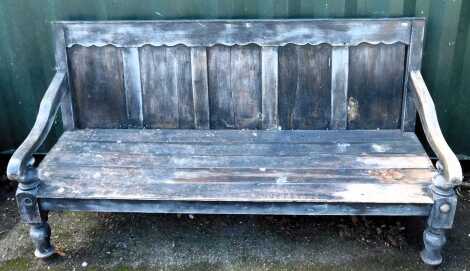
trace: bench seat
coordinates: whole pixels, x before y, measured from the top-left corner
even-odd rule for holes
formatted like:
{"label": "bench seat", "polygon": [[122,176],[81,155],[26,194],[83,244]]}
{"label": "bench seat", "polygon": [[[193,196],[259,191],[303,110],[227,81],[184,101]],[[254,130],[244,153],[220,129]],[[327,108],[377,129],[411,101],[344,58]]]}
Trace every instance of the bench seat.
{"label": "bench seat", "polygon": [[243,130],[178,130],[86,129],[65,132],[39,166],[39,176],[41,183],[37,198],[59,199],[169,201],[235,202],[293,202],[316,203],[433,204],[432,194],[427,190],[436,171],[421,144],[414,133],[403,133],[398,130],[348,130],[344,131],[306,130],[265,131]]}

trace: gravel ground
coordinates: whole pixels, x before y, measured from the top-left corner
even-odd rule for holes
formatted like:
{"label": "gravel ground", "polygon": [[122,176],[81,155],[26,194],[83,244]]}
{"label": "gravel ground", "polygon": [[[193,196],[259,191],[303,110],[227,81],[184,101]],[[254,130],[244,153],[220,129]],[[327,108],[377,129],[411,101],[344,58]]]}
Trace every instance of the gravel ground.
{"label": "gravel ground", "polygon": [[[14,185],[0,180],[0,270],[136,270],[431,270],[420,263],[418,255],[421,245],[422,220],[417,218],[393,218],[276,216],[200,215],[141,215],[78,213],[52,213],[50,219],[53,232],[52,239],[60,254],[47,261],[37,260],[32,255],[33,249],[27,233],[29,228],[19,222],[14,198]],[[470,203],[464,203],[459,206],[455,229],[451,231],[445,253],[445,262],[439,270],[470,270]]]}

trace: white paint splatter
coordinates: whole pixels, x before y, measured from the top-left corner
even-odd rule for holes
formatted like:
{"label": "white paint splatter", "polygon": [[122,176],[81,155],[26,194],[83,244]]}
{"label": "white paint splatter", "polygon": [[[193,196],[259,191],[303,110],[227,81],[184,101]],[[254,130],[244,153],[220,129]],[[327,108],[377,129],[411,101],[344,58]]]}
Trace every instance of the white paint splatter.
{"label": "white paint splatter", "polygon": [[287,178],[284,176],[282,177],[280,177],[276,179],[276,182],[279,183],[286,183],[287,182]]}
{"label": "white paint splatter", "polygon": [[390,150],[390,146],[375,144],[376,143],[372,144],[372,148],[374,151],[382,153]]}
{"label": "white paint splatter", "polygon": [[364,202],[385,203],[414,202],[427,203],[432,203],[432,199],[427,194],[423,192],[422,187],[418,185],[412,186],[405,184],[389,184],[386,186],[375,184],[369,184],[353,183],[346,185],[344,190],[333,193],[333,196],[337,199],[345,202],[366,203]]}
{"label": "white paint splatter", "polygon": [[339,143],[338,142],[337,147],[338,152],[341,152],[342,153],[347,151],[348,147],[352,146],[348,143]]}

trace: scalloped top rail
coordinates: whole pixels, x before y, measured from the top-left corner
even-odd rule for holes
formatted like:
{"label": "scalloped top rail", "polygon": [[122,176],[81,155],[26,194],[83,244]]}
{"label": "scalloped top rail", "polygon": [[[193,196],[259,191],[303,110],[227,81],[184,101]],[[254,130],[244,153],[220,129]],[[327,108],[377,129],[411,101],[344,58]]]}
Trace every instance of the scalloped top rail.
{"label": "scalloped top rail", "polygon": [[201,46],[226,45],[230,46],[237,45],[256,44],[260,46],[282,46],[288,44],[304,45],[308,44],[315,45],[326,43],[336,46],[344,45],[353,46],[363,43],[378,44],[391,44],[399,42],[409,45],[413,21],[425,21],[420,18],[400,18],[398,19],[352,19],[304,20],[191,20],[181,21],[177,20],[167,21],[99,21],[95,22],[81,21],[55,22],[57,26],[63,27],[65,36],[65,43],[68,48],[74,45],[91,46],[100,46],[113,45],[117,47],[140,47],[144,45],[163,46],[171,46],[181,44],[192,47]]}

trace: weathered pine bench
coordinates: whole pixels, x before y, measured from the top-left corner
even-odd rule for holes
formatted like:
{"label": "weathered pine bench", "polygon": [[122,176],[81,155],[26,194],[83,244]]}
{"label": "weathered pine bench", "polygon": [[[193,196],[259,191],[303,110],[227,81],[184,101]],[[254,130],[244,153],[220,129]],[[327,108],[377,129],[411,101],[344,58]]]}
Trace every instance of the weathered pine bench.
{"label": "weathered pine bench", "polygon": [[[429,216],[421,258],[429,265],[441,264],[441,250],[445,242],[445,230],[452,227],[457,201],[453,188],[463,179],[459,162],[445,141],[439,127],[433,102],[420,73],[425,21],[419,18],[392,19],[151,21],[54,22],[57,71],[41,103],[37,120],[30,134],[14,154],[8,166],[8,177],[19,182],[17,199],[22,220],[31,225],[30,235],[35,244],[37,257],[47,257],[54,254],[47,217],[48,212],[61,210],[111,212],[234,214]],[[37,168],[32,156],[47,136],[59,107],[65,132]],[[435,169],[415,134],[416,111],[421,120],[427,140],[439,159]]]}

